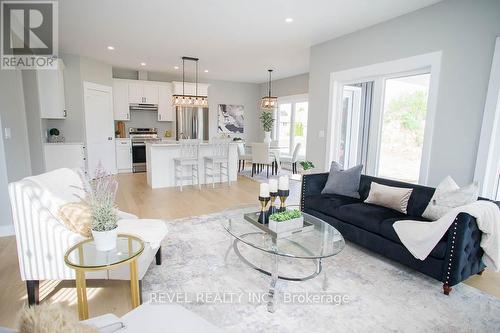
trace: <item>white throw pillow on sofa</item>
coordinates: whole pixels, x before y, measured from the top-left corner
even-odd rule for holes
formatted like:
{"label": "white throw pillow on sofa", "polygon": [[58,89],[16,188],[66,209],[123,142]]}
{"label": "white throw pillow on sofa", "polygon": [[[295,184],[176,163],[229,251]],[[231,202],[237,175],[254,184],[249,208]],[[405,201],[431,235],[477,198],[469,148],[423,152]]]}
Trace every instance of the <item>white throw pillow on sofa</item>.
{"label": "white throw pillow on sofa", "polygon": [[475,182],[461,188],[456,183],[450,176],[447,176],[437,187],[434,194],[424,212],[422,215],[423,217],[434,221],[440,218],[452,209],[458,207],[477,201],[479,189],[477,184]]}
{"label": "white throw pillow on sofa", "polygon": [[369,194],[367,198],[364,202],[381,206],[389,208],[398,211],[402,213],[407,214],[407,208],[410,197],[412,193],[413,189],[409,188],[405,188],[395,187],[384,185],[375,182],[371,182]]}

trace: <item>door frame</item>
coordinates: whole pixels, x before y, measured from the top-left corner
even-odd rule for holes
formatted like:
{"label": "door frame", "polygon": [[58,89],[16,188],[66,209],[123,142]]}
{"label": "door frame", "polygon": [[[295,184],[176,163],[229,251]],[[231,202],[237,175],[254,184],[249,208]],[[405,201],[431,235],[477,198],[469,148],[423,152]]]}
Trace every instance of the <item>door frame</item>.
{"label": "door frame", "polygon": [[[427,184],[429,173],[432,140],[434,129],[434,122],[437,106],[437,101],[441,67],[442,52],[439,51],[406,58],[360,67],[330,73],[330,94],[328,113],[328,121],[326,141],[326,152],[325,169],[328,170],[331,162],[339,155],[339,150],[341,126],[343,85],[371,81],[375,81],[374,86],[372,106],[373,110],[381,110],[383,101],[384,91],[384,82],[381,82],[384,78],[426,69],[431,73],[427,106],[426,125],[424,136],[419,178],[419,184]],[[367,174],[375,174],[377,168],[373,166],[366,170]],[[374,129],[370,128],[370,131],[374,130],[380,134],[380,129],[376,128]],[[377,149],[379,149],[379,142],[377,142]]]}
{"label": "door frame", "polygon": [[475,169],[474,180],[478,181],[480,185],[481,195],[485,197],[494,199],[499,190],[500,160],[499,158],[500,154],[500,37],[496,37],[496,41],[488,87],[485,103],[481,130]]}
{"label": "door frame", "polygon": [[[280,132],[279,127],[279,108],[280,104],[284,104],[291,103],[290,127],[291,126],[290,130],[289,149],[288,154],[292,155],[295,145],[295,132],[294,128],[295,120],[295,104],[298,103],[305,102],[309,103],[308,94],[298,94],[294,95],[290,95],[286,96],[278,97],[278,105],[276,111],[276,131],[275,137],[279,142],[279,136]],[[304,155],[300,157],[305,157]]]}
{"label": "door frame", "polygon": [[[85,103],[87,95],[89,90],[95,90],[103,92],[109,93],[109,100],[111,108],[110,113],[111,111],[111,116],[113,128],[114,128],[113,98],[112,87],[87,81],[83,81],[83,103],[84,125],[85,147],[85,151],[86,163],[85,161],[86,168],[85,173],[89,175],[89,169],[88,146],[87,129],[86,116]],[[112,174],[117,174],[116,157],[115,136],[112,132],[113,145],[115,152],[114,156],[115,160],[115,166],[113,170],[108,170],[106,171]]]}

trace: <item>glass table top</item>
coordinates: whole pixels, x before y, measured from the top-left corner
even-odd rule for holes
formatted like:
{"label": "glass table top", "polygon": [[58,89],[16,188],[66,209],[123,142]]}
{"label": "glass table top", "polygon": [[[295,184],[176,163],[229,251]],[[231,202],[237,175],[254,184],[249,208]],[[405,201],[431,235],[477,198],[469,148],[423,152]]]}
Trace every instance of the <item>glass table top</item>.
{"label": "glass table top", "polygon": [[117,247],[108,251],[98,251],[95,246],[93,239],[88,239],[80,242],[72,247],[66,252],[65,261],[67,265],[73,268],[94,269],[100,269],[121,264],[129,261],[141,254],[144,249],[144,243],[140,238],[130,235],[119,234],[117,238]]}
{"label": "glass table top", "polygon": [[[259,205],[247,205],[233,208],[224,212],[223,215],[222,224],[226,231],[241,242],[263,251],[270,253],[288,257],[306,259],[318,259],[333,256],[342,251],[345,245],[343,237],[339,231],[324,221],[307,213],[302,212],[305,221],[311,223],[314,227],[302,232],[295,233],[285,238],[274,238],[269,234],[263,231],[244,218],[244,213],[256,212],[260,210]],[[287,209],[298,209],[298,206],[288,206]]]}

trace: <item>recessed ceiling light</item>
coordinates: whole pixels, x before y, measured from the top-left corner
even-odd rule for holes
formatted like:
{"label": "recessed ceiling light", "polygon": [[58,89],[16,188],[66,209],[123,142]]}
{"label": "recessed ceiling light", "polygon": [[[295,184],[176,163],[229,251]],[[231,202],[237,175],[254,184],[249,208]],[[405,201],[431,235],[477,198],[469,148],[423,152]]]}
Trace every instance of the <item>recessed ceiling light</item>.
{"label": "recessed ceiling light", "polygon": [[285,21],[286,23],[290,23],[293,22],[293,18],[286,18]]}
{"label": "recessed ceiling light", "polygon": [[146,63],[145,62],[141,62],[140,65],[142,66],[146,66]]}
{"label": "recessed ceiling light", "polygon": [[114,50],[115,49],[114,46],[107,46],[107,49],[110,50]]}
{"label": "recessed ceiling light", "polygon": [[204,72],[207,73],[209,72],[208,69],[205,69]]}
{"label": "recessed ceiling light", "polygon": [[176,70],[179,69],[179,66],[174,66],[175,71]]}

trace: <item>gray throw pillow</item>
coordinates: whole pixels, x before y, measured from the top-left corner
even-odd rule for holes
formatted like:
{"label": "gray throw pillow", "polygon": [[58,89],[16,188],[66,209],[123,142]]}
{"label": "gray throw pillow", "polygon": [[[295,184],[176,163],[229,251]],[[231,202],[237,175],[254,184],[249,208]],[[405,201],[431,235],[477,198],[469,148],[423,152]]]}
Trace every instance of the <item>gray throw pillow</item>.
{"label": "gray throw pillow", "polygon": [[351,168],[347,170],[342,170],[342,166],[336,162],[332,162],[328,179],[324,188],[320,194],[336,194],[360,199],[359,191],[360,178],[363,165],[358,165]]}

